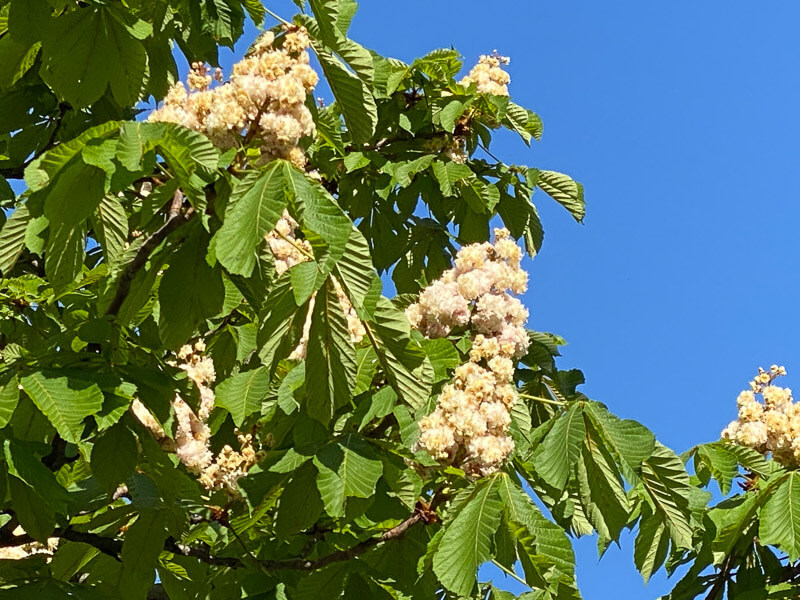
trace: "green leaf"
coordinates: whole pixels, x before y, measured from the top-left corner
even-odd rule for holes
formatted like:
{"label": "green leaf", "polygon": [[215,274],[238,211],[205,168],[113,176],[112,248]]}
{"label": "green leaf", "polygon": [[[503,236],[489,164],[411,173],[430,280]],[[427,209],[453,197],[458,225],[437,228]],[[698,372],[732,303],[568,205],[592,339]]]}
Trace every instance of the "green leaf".
{"label": "green leaf", "polygon": [[109,86],[116,101],[123,106],[133,105],[138,98],[146,70],[147,56],[143,44],[130,34],[126,28],[111,15],[110,9],[103,7],[76,10],[51,20],[42,43],[42,77],[56,92],[76,109],[88,106],[101,97]]}
{"label": "green leaf", "polygon": [[[498,490],[504,506],[504,510],[509,521],[517,525],[515,536],[525,535],[532,538],[533,548],[533,553],[547,560],[547,564],[552,564],[559,571],[574,579],[575,559],[574,553],[569,539],[563,529],[546,518],[523,490],[519,488],[508,474],[501,474],[499,480],[499,486]],[[519,530],[520,526],[524,527],[524,531]]]}
{"label": "green leaf", "polygon": [[763,545],[775,545],[783,552],[787,554],[790,562],[794,562],[800,555],[800,473],[793,471],[788,473],[782,483],[771,492],[760,512],[759,543]]}
{"label": "green leaf", "polygon": [[568,176],[564,174],[552,171],[539,171],[537,185],[549,195],[567,209],[578,222],[582,222],[585,215],[585,207],[583,186]]}
{"label": "green leaf", "polygon": [[224,408],[230,412],[236,426],[240,428],[249,415],[260,411],[262,402],[267,398],[270,384],[269,370],[262,366],[255,369],[236,374],[220,383],[215,390],[216,397],[215,401],[217,406]]}
{"label": "green leaf", "polygon": [[144,600],[150,587],[155,580],[157,559],[163,548],[167,535],[164,512],[155,510],[142,511],[136,520],[126,532],[121,553],[122,566],[116,591],[122,600]]}
{"label": "green leaf", "polygon": [[317,470],[311,463],[307,463],[299,468],[284,489],[281,495],[275,521],[276,533],[279,538],[284,539],[311,526],[316,522],[323,510],[323,504],[316,484]]}
{"label": "green leaf", "polygon": [[588,519],[603,538],[618,541],[620,532],[629,520],[629,506],[621,476],[610,453],[599,440],[596,432],[591,429],[582,450],[583,461],[578,464],[578,481],[581,501]]}
{"label": "green leaf", "polygon": [[102,433],[94,443],[91,453],[90,462],[93,474],[107,490],[114,490],[119,484],[123,483],[134,470],[138,459],[138,447],[136,438],[129,428],[121,424],[117,424]]}
{"label": "green leaf", "polygon": [[545,482],[559,490],[563,490],[569,477],[571,467],[576,464],[581,454],[581,449],[586,433],[583,415],[584,408],[582,404],[573,404],[567,411],[560,415],[551,429],[537,448],[532,458],[535,469]]}
{"label": "green leaf", "polygon": [[343,256],[336,264],[336,273],[347,296],[362,321],[371,318],[374,313],[381,291],[381,283],[375,272],[370,253],[369,245],[361,232],[353,225]]}
{"label": "green leaf", "polygon": [[20,524],[27,533],[40,542],[45,543],[47,539],[54,531],[56,524],[55,514],[42,498],[29,486],[15,476],[8,476],[8,482],[11,501]]}
{"label": "green leaf", "polygon": [[287,163],[285,163],[285,175],[293,209],[304,235],[313,248],[315,258],[323,275],[330,273],[334,265],[342,258],[351,239],[352,222],[328,192],[320,184],[311,183],[305,175]]}
{"label": "green leaf", "polygon": [[126,244],[129,232],[128,219],[122,203],[116,198],[112,196],[105,196],[96,209],[92,219],[92,228],[103,250],[105,260],[111,269],[118,268],[122,263],[126,249]]}
{"label": "green leaf", "polygon": [[267,233],[273,229],[288,201],[285,184],[285,166],[279,161],[274,161],[262,172],[251,173],[235,184],[225,215],[223,224],[215,236],[216,257],[229,272],[249,277],[252,273],[257,261],[257,248]]}
{"label": "green leaf", "polygon": [[639,533],[635,540],[634,553],[634,561],[646,584],[650,578],[663,564],[667,556],[669,545],[669,534],[662,519],[648,510],[642,517],[639,523]]}
{"label": "green leaf", "polygon": [[675,545],[682,548],[690,548],[692,540],[692,529],[690,524],[688,507],[689,503],[690,487],[689,478],[681,461],[674,452],[657,442],[653,454],[644,463],[641,475],[641,480],[656,511],[663,519]]}
{"label": "green leaf", "polygon": [[176,348],[187,341],[202,322],[217,315],[222,307],[225,294],[221,271],[208,265],[205,259],[208,243],[207,234],[197,227],[191,236],[184,242],[171,258],[169,267],[161,280],[158,293],[161,310],[159,320],[159,330],[162,341],[167,348]]}
{"label": "green leaf", "polygon": [[401,399],[415,409],[420,408],[429,398],[432,386],[434,374],[430,361],[419,343],[410,338],[410,326],[403,312],[397,309],[385,298],[381,297],[378,302],[373,323],[366,324],[370,331],[374,331],[373,344],[383,370],[389,382]]}
{"label": "green leaf", "polygon": [[622,469],[623,474],[630,483],[635,484],[638,480],[638,473],[644,460],[650,457],[655,447],[655,437],[652,432],[638,422],[630,420],[622,420],[609,412],[602,404],[595,402],[588,402],[585,408],[587,416]]}
{"label": "green leaf", "polygon": [[348,497],[369,498],[375,493],[375,487],[383,471],[382,462],[374,457],[375,453],[371,446],[361,438],[349,433],[339,441],[325,447],[315,456],[313,461],[318,471],[317,485],[327,513],[333,517],[343,517],[345,513],[344,504]]}
{"label": "green leaf", "polygon": [[54,475],[33,453],[33,447],[19,441],[6,439],[4,443],[4,454],[9,474],[19,479],[32,488],[54,512],[66,513],[71,500],[65,488],[60,485]]}
{"label": "green leaf", "polygon": [[439,338],[422,341],[422,347],[433,368],[436,383],[450,378],[449,370],[461,365],[461,359],[458,351],[455,346],[450,340]]}
{"label": "green leaf", "polygon": [[509,102],[502,124],[519,134],[526,144],[530,145],[531,138],[539,140],[542,134],[542,121],[538,115],[512,102]]}
{"label": "green leaf", "polygon": [[97,385],[81,379],[60,375],[56,372],[38,372],[21,378],[21,384],[25,392],[54,426],[63,439],[76,444],[81,440],[83,429],[83,418],[101,411],[103,402],[103,394]]}
{"label": "green leaf", "polygon": [[499,477],[493,476],[475,483],[468,498],[461,506],[456,517],[445,526],[444,534],[433,558],[433,570],[445,588],[458,595],[465,596],[471,594],[476,584],[477,568],[491,557],[491,541],[499,525],[503,506],[498,493]]}
{"label": "green leaf", "polygon": [[28,225],[31,221],[31,217],[28,206],[25,204],[18,206],[6,221],[0,231],[0,271],[5,277],[10,272],[25,247],[25,235]]}
{"label": "green leaf", "polygon": [[21,78],[25,75],[35,63],[37,57],[41,46],[40,42],[32,43],[23,43],[11,38],[13,36],[5,35],[0,40],[0,62],[5,66],[1,74],[0,72],[0,88],[6,88],[11,87]]}
{"label": "green leaf", "polygon": [[328,280],[327,284],[317,293],[309,334],[306,364],[306,387],[307,391],[306,410],[311,417],[323,423],[329,423],[337,408],[347,403],[350,399],[357,372],[356,353],[351,341],[346,319],[332,283]]}
{"label": "green leaf", "polygon": [[349,132],[354,142],[359,143],[364,143],[370,140],[374,134],[378,119],[377,106],[368,85],[357,76],[348,70],[338,58],[322,48],[318,46],[317,53],[324,74],[342,112]]}
{"label": "green leaf", "polygon": [[11,419],[19,401],[19,381],[16,374],[4,374],[0,379],[0,429],[6,426]]}
{"label": "green leaf", "polygon": [[63,291],[67,286],[73,282],[81,271],[83,266],[86,242],[86,226],[71,226],[63,224],[56,224],[49,233],[44,265],[48,280],[57,292]]}

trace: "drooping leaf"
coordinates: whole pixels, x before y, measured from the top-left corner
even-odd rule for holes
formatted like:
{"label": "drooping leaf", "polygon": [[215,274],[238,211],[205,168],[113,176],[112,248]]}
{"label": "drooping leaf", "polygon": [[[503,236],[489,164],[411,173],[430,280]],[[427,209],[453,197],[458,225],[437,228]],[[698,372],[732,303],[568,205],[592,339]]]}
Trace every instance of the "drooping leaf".
{"label": "drooping leaf", "polygon": [[163,549],[164,542],[167,536],[164,513],[156,510],[148,510],[140,513],[137,519],[126,532],[121,553],[122,566],[116,591],[122,600],[144,600],[150,587],[155,579],[156,560]]}
{"label": "drooping leaf", "polygon": [[623,470],[623,474],[630,483],[636,483],[638,479],[638,473],[641,469],[642,462],[652,454],[655,446],[655,437],[648,429],[636,421],[628,420],[622,420],[613,415],[601,404],[594,402],[586,403],[586,415],[590,418],[593,425]]}
{"label": "drooping leaf", "polygon": [[307,392],[306,409],[311,417],[328,424],[337,408],[348,402],[354,385],[357,372],[356,353],[351,341],[346,319],[331,280],[317,293],[309,335],[306,362],[306,386]]}
{"label": "drooping leaf", "polygon": [[491,541],[500,522],[503,505],[499,496],[499,477],[495,476],[481,480],[474,485],[468,498],[462,503],[457,515],[445,528],[443,536],[433,557],[433,569],[438,578],[447,589],[460,596],[466,596],[471,594],[476,584],[477,568],[491,557]]}
{"label": "drooping leaf", "polygon": [[689,479],[682,462],[673,452],[661,444],[657,442],[653,454],[645,461],[642,469],[641,478],[645,488],[657,512],[663,518],[672,539],[676,546],[684,548],[691,548],[692,536],[692,529],[690,524],[688,507],[689,503],[690,488]]}
{"label": "drooping leaf", "polygon": [[794,471],[788,473],[780,485],[770,493],[760,512],[759,539],[760,543],[766,545],[775,545],[788,555],[790,561],[794,562],[800,555],[800,474]]}
{"label": "drooping leaf", "polygon": [[556,420],[552,428],[537,448],[532,458],[537,473],[549,484],[559,490],[563,490],[569,477],[571,467],[577,462],[580,456],[582,444],[586,434],[585,425],[583,415],[584,407],[580,404],[574,404]]}
{"label": "drooping leaf", "polygon": [[639,532],[636,538],[634,548],[634,561],[646,584],[652,575],[661,567],[667,556],[669,545],[669,534],[662,519],[648,510],[642,517],[639,523]]}

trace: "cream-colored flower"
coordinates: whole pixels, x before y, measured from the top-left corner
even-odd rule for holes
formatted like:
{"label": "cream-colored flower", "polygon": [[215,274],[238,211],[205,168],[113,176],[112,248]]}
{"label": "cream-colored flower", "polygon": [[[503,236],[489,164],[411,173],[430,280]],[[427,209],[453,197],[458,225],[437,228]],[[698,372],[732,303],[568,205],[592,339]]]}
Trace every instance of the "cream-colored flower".
{"label": "cream-colored flower", "polygon": [[306,97],[318,83],[318,76],[309,65],[308,47],[310,43],[307,33],[301,28],[287,26],[281,48],[274,47],[274,35],[264,34],[249,54],[234,66],[229,82],[211,88],[212,80],[222,81],[222,72],[218,68],[212,75],[210,69],[202,63],[193,63],[187,80],[189,91],[180,81],[173,85],[168,92],[161,107],[153,111],[147,119],[152,122],[173,122],[204,133],[221,149],[235,148],[244,134],[261,142],[261,164],[277,158],[284,158],[303,168],[306,162],[305,155],[298,145],[301,138],[314,133],[313,117],[305,104]]}
{"label": "cream-colored flower", "polygon": [[412,326],[430,338],[447,336],[457,327],[469,328],[473,333],[470,361],[457,367],[451,381],[443,388],[434,411],[419,421],[421,436],[416,446],[439,460],[454,461],[467,472],[475,476],[487,475],[499,469],[515,447],[507,432],[511,421],[510,411],[517,399],[517,391],[513,383],[515,360],[525,355],[530,342],[524,326],[528,313],[520,301],[510,294],[525,291],[528,275],[520,268],[521,250],[510,238],[507,230],[496,229],[494,245],[488,243],[465,246],[457,254],[454,267],[422,291],[418,302],[409,306],[406,314]]}

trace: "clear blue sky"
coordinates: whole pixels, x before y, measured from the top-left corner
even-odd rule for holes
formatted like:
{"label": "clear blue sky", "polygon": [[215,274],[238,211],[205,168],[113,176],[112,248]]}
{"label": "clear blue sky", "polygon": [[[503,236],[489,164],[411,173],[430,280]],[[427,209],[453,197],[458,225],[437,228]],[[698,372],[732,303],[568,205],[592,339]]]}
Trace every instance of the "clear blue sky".
{"label": "clear blue sky", "polygon": [[[512,136],[500,137],[493,149],[504,161],[568,172],[585,185],[588,214],[582,227],[543,194],[536,200],[547,232],[543,251],[532,263],[532,287],[525,300],[531,311],[530,327],[559,333],[569,341],[560,365],[584,369],[587,381],[584,391],[623,417],[637,419],[653,429],[660,440],[680,452],[698,442],[713,440],[735,414],[735,398],[759,365],[786,364],[789,385],[798,380],[800,325],[795,317],[799,292],[797,239],[800,205],[794,185],[800,135],[800,45],[797,40],[800,3],[785,1],[762,3],[727,1],[657,3],[626,0],[607,2],[434,0],[395,2],[364,0],[350,32],[355,39],[385,55],[410,60],[436,47],[455,46],[470,63],[493,49],[510,56],[513,99],[538,112],[544,121],[544,139],[530,150]],[[579,582],[586,600],[657,598],[671,586],[659,575],[645,588],[633,566],[631,538],[598,562],[593,538],[576,541]],[[296,12],[290,1],[266,3],[286,17]]]}

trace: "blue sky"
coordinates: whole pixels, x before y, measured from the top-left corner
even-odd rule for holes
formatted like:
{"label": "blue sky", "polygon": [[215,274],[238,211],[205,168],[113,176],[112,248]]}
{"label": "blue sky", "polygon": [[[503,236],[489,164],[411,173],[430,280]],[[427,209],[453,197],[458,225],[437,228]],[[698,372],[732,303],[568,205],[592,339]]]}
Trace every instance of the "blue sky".
{"label": "blue sky", "polygon": [[[800,45],[797,40],[800,5],[789,1],[766,3],[727,1],[654,3],[628,0],[610,2],[432,0],[396,2],[364,0],[353,24],[352,37],[383,54],[409,60],[437,47],[455,46],[470,64],[493,49],[511,57],[512,97],[544,118],[544,139],[530,150],[512,136],[499,136],[492,151],[508,162],[568,172],[585,185],[588,212],[584,225],[578,225],[546,195],[535,199],[547,231],[543,251],[531,264],[532,286],[526,297],[533,328],[557,332],[570,341],[560,365],[584,369],[587,381],[584,391],[623,417],[637,419],[653,429],[661,441],[680,452],[696,443],[712,440],[735,415],[735,398],[760,365],[786,364],[790,387],[800,366],[797,345],[800,327],[793,317],[800,284],[791,274],[798,271],[797,233],[800,210],[793,184],[798,161],[795,145],[800,136]],[[579,582],[586,600],[657,598],[671,586],[659,575],[646,588],[633,567],[631,538],[598,562],[593,538],[576,541]],[[296,10],[290,1],[267,2],[270,8],[288,17]]]}

